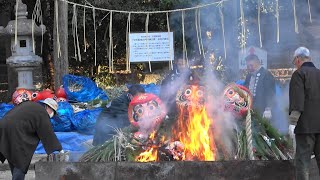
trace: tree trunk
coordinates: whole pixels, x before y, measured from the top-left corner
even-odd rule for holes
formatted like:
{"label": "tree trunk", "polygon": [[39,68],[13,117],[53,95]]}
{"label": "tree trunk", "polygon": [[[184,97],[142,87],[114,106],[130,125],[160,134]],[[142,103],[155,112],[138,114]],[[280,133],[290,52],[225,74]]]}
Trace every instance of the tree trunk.
{"label": "tree trunk", "polygon": [[[54,86],[56,90],[61,84],[62,86],[62,77],[68,73],[69,62],[68,61],[68,3],[57,0],[55,0],[55,4],[54,23],[54,76],[55,74],[54,82]],[[56,12],[56,8],[58,5],[58,12]],[[60,50],[61,54],[58,54]],[[58,31],[57,33],[57,29],[58,27]]]}

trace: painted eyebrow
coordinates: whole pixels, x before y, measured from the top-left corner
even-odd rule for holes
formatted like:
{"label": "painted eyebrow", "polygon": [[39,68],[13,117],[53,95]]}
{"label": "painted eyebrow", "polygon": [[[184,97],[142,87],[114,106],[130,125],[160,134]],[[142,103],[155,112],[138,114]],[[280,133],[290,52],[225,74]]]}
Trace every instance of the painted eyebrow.
{"label": "painted eyebrow", "polygon": [[138,110],[136,109],[142,107],[142,106],[143,105],[140,104],[136,105],[133,109],[134,111]]}
{"label": "painted eyebrow", "polygon": [[150,101],[146,104],[148,105],[150,104],[154,104],[158,105],[158,103],[154,100]]}

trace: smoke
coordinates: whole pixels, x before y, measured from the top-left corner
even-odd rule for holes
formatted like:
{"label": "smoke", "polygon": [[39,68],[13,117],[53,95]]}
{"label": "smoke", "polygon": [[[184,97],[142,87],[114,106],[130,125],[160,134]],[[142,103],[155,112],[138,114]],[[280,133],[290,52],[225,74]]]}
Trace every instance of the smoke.
{"label": "smoke", "polygon": [[273,117],[271,122],[274,127],[282,134],[287,134],[288,130],[288,126],[289,126],[288,122],[289,96],[289,85],[287,82],[286,84],[280,85],[278,84],[276,88],[276,95],[275,102],[275,106],[272,111],[272,115]]}
{"label": "smoke", "polygon": [[208,108],[208,113],[210,114],[212,122],[214,128],[213,133],[215,140],[218,145],[223,145],[224,150],[230,154],[234,154],[234,150],[236,149],[235,145],[235,133],[238,129],[237,127],[236,118],[229,112],[225,110],[225,101],[223,93],[224,87],[225,89],[225,84],[218,79],[215,74],[211,69],[210,64],[205,64],[210,67],[205,67],[202,81],[204,82],[205,86],[208,96],[206,103],[206,107]]}
{"label": "smoke", "polygon": [[142,105],[141,108],[144,107],[143,110],[143,112],[144,116],[140,119],[138,119],[139,131],[140,132],[145,135],[148,135],[152,133],[157,129],[158,129],[159,125],[163,119],[161,118],[165,118],[162,115],[164,110],[166,109],[162,109],[162,106],[159,105],[158,102],[154,101],[151,101],[146,104]]}
{"label": "smoke", "polygon": [[[295,49],[300,46],[304,46],[312,50],[311,53],[312,58],[316,65],[320,64],[320,58],[313,55],[320,54],[316,49],[320,44],[320,37],[319,33],[320,25],[320,1],[296,0],[297,1],[287,0],[261,0],[262,4],[259,6],[258,1],[250,0],[243,0],[243,9],[240,8],[240,0],[236,1],[224,1],[222,8],[222,14],[219,14],[219,8],[215,6],[209,6],[200,10],[200,28],[196,28],[195,12],[191,11],[186,11],[185,30],[185,37],[187,42],[188,54],[188,59],[203,57],[208,61],[209,53],[213,52],[215,57],[222,57],[225,67],[232,69],[236,76],[234,79],[240,79],[244,77],[239,71],[239,61],[238,52],[242,50],[239,38],[241,34],[240,13],[242,9],[244,13],[246,32],[246,41],[245,47],[255,46],[267,51],[268,69],[283,68],[293,68],[292,61],[292,56]],[[273,112],[272,124],[283,134],[287,133],[288,117],[288,81],[285,83],[277,81],[277,90],[276,103]],[[175,14],[171,16],[172,29],[176,32],[175,37],[178,43],[175,51],[180,52],[182,47],[181,40],[182,35],[181,28],[181,14]],[[217,81],[212,82],[206,81],[206,85],[217,85],[217,92],[219,92],[220,85],[227,82],[222,83]],[[202,43],[205,55],[198,50]],[[210,3],[207,0],[202,0],[197,3],[203,4]],[[197,29],[202,35],[199,44],[199,35],[197,35]],[[260,7],[260,20],[258,17],[258,7]],[[214,77],[206,75],[207,79]],[[223,15],[224,22],[220,19]],[[224,49],[224,41],[227,45]],[[226,50],[226,58],[223,56]],[[262,46],[260,48],[260,37]],[[210,37],[207,32],[210,32]],[[225,34],[225,39],[222,35]]]}
{"label": "smoke", "polygon": [[[202,76],[201,83],[205,86],[208,93],[210,94],[206,100],[210,115],[211,115],[215,125],[214,134],[220,137],[229,152],[234,149],[232,140],[234,136],[234,132],[237,128],[237,123],[232,114],[225,112],[223,102],[224,104],[222,91],[226,85],[232,81],[226,81],[222,82],[217,76],[209,62],[209,57],[212,52],[216,60],[222,56],[224,67],[231,69],[236,74],[235,81],[244,77],[239,71],[239,61],[238,52],[241,51],[241,45],[239,39],[242,26],[239,20],[241,10],[239,1],[225,1],[221,9],[222,13],[216,5],[200,9],[200,18],[195,17],[196,11],[185,11],[185,22],[181,21],[181,14],[177,13],[171,14],[170,18],[171,28],[175,33],[176,49],[175,47],[176,54],[183,54],[183,33],[188,51],[186,57],[191,65],[202,63],[205,68],[198,70]],[[246,47],[252,46],[259,47],[267,51],[268,55],[268,68],[293,68],[291,63],[293,51],[298,47],[302,45],[308,47],[318,45],[320,41],[313,37],[308,28],[315,24],[320,24],[319,20],[319,2],[311,1],[311,11],[313,23],[309,21],[308,1],[296,1],[295,5],[292,0],[271,1],[263,0],[260,9],[260,19],[258,19],[258,1],[249,1],[244,1],[243,9],[246,25]],[[288,121],[288,84],[277,82],[277,95],[275,99],[276,104],[273,108],[273,118],[271,124],[283,134],[287,133]],[[178,89],[186,83],[188,73],[185,73],[183,78],[177,79],[162,91],[172,98],[162,100],[169,105],[171,101],[175,101],[175,95]],[[203,0],[198,4],[205,4],[209,1]],[[182,25],[183,23],[185,32],[182,31]],[[204,60],[201,62],[196,62],[200,59]],[[260,38],[262,47],[260,47]]]}

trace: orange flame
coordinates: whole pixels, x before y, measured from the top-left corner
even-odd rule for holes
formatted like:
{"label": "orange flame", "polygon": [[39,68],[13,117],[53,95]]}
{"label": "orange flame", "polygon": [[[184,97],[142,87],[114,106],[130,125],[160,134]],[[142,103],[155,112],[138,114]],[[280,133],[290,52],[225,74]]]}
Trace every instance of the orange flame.
{"label": "orange flame", "polygon": [[[144,162],[157,161],[158,157],[158,151],[156,147],[148,147],[147,150],[139,154],[135,159],[136,161],[140,162]],[[152,142],[155,139],[156,131],[154,131],[149,135],[149,138]]]}
{"label": "orange flame", "polygon": [[157,149],[152,147],[141,153],[139,153],[141,154],[134,159],[139,162],[144,162],[157,161],[158,157],[158,151]]}
{"label": "orange flame", "polygon": [[180,106],[180,112],[179,117],[177,121],[177,128],[173,129],[174,138],[178,138],[185,146],[183,160],[193,160],[212,161],[216,160],[216,146],[213,138],[212,125],[213,120],[208,117],[206,108],[204,106],[194,105],[198,103],[192,103],[195,102],[199,102],[197,96],[192,95],[191,102],[187,107],[188,108]]}
{"label": "orange flame", "polygon": [[[180,111],[176,126],[172,130],[172,140],[175,141],[178,139],[182,143],[184,147],[184,151],[180,157],[178,154],[176,160],[192,160],[211,161],[215,161],[217,152],[212,130],[213,128],[213,121],[208,115],[206,107],[202,104],[204,99],[199,98],[199,93],[195,93],[198,87],[193,85],[192,90],[192,94],[188,98],[189,102],[185,101],[183,105],[179,106]],[[158,161],[158,147],[154,145],[149,147],[143,152],[134,159],[137,161],[141,162]],[[154,140],[156,133],[155,131],[149,135],[149,140]],[[164,143],[166,138],[164,135],[160,140],[161,143]]]}

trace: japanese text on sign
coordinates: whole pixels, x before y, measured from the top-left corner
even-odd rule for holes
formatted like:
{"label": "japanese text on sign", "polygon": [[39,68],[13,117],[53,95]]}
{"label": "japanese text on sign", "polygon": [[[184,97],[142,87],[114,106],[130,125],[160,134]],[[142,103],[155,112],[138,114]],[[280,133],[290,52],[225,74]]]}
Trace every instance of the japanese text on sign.
{"label": "japanese text on sign", "polygon": [[171,31],[170,33],[166,32],[158,32],[154,33],[130,33],[129,37],[130,49],[130,54],[129,58],[130,62],[137,62],[158,61],[169,61],[174,59],[173,37],[173,33]]}

